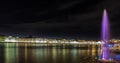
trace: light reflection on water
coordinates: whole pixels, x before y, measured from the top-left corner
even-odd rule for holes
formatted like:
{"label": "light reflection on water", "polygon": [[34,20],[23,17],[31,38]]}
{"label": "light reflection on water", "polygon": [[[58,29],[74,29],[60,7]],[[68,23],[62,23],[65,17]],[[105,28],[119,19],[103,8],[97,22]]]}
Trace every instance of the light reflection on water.
{"label": "light reflection on water", "polygon": [[[31,48],[23,47],[25,48],[17,47],[19,48],[15,47],[11,47],[5,48],[7,47],[1,47],[0,50],[0,63],[99,63],[99,59],[98,61],[100,55],[100,51],[102,51],[98,48],[88,48],[84,49],[78,48],[57,48],[55,47],[51,48],[47,47],[35,48]],[[115,60],[117,60],[117,62],[115,63],[120,63],[119,61],[120,59],[120,54],[115,54],[111,53],[111,58]],[[6,45],[8,46],[8,44],[3,44]]]}

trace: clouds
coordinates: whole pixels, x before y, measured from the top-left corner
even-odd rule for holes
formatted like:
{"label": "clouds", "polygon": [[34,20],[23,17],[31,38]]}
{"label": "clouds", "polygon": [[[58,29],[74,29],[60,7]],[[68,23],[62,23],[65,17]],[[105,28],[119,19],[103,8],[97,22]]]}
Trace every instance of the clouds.
{"label": "clouds", "polygon": [[[31,32],[35,33],[48,32],[49,33],[65,32],[69,34],[76,34],[80,35],[84,34],[86,36],[95,36],[99,35],[100,31],[100,27],[102,18],[102,13],[104,8],[107,8],[110,19],[111,25],[112,25],[111,28],[117,27],[115,30],[117,31],[120,21],[119,23],[120,17],[119,19],[120,14],[119,9],[120,6],[117,0],[73,0],[75,1],[69,0],[70,1],[64,0],[54,0],[50,1],[46,0],[42,0],[38,1],[24,1],[26,2],[20,1],[21,2],[16,1],[15,3],[7,5],[7,2],[5,7],[4,5],[1,11],[0,19],[1,23],[0,22],[1,33],[2,31],[9,32],[24,32],[26,33]],[[116,25],[117,23],[118,25]]]}
{"label": "clouds", "polygon": [[30,1],[24,0],[26,1],[18,1],[4,2],[4,3],[3,5],[1,1],[1,6],[2,6],[1,10],[0,10],[2,14],[0,15],[1,17],[0,21],[2,21],[1,24],[9,24],[24,23],[37,22],[42,21],[46,21],[46,20],[62,16],[72,14],[82,13],[90,11],[91,10],[87,10],[85,9],[92,8],[91,6],[96,5],[98,2],[99,4],[99,1],[93,0],[94,1],[85,0],[81,0],[77,1],[79,0],[69,1],[66,0],[62,1],[57,0],[53,1],[55,0],[50,1],[46,0],[42,0],[37,2],[29,0]]}

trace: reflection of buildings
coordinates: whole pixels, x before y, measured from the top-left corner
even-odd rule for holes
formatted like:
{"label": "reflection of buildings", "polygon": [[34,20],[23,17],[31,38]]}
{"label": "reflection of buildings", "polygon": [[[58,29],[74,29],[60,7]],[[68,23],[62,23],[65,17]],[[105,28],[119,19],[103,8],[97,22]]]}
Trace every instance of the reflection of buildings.
{"label": "reflection of buildings", "polygon": [[4,54],[5,52],[5,63],[15,63],[17,62],[13,60],[16,58],[16,57],[14,53],[17,51],[13,48],[6,48],[3,50],[5,50]]}

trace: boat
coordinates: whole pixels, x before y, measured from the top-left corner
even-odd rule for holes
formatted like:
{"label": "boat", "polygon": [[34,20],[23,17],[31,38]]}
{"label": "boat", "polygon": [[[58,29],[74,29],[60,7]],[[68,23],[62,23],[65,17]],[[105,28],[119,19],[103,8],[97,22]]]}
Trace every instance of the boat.
{"label": "boat", "polygon": [[120,44],[115,44],[114,46],[110,48],[110,51],[116,53],[120,53]]}

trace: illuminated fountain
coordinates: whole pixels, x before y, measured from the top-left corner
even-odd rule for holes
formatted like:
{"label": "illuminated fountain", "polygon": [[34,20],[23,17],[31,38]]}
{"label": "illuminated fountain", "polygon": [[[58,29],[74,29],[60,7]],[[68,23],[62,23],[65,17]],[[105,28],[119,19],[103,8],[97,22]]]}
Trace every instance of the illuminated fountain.
{"label": "illuminated fountain", "polygon": [[101,37],[102,41],[101,50],[101,58],[100,56],[101,61],[111,61],[110,58],[111,60],[110,56],[110,52],[108,47],[110,35],[109,24],[108,20],[109,22],[106,10],[104,10],[103,15],[102,22],[102,26]]}

